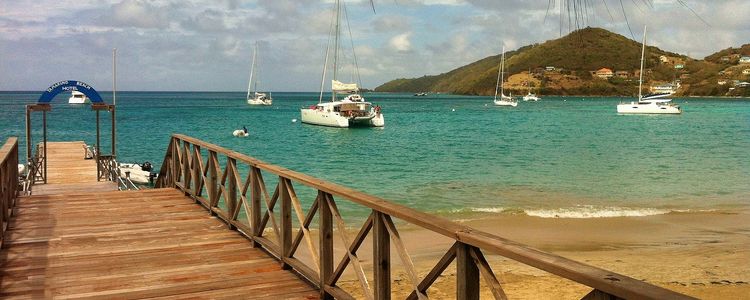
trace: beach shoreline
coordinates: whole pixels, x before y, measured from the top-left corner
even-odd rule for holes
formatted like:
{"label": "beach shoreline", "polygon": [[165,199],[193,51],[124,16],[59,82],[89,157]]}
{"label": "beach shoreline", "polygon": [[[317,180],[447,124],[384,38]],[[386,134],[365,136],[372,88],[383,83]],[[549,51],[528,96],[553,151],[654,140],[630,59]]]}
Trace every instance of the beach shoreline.
{"label": "beach shoreline", "polygon": [[[460,221],[465,225],[547,252],[624,275],[701,299],[741,299],[750,293],[750,220],[750,210],[682,213],[635,217],[591,218],[583,219],[561,218],[543,218],[521,215],[486,214],[482,218]],[[490,253],[484,253],[510,299],[530,299],[549,298],[566,299],[583,297],[591,288]],[[398,224],[401,237],[413,260],[420,278],[424,277],[454,241],[409,224]],[[455,298],[455,268],[449,267],[427,293],[433,297]],[[405,296],[412,290],[412,283],[402,267],[396,253],[392,250],[393,277],[392,286],[394,295]],[[345,276],[339,284],[356,296],[362,294],[356,278]],[[369,245],[365,245],[358,253],[366,269],[372,268]],[[482,295],[491,296],[485,288]]]}

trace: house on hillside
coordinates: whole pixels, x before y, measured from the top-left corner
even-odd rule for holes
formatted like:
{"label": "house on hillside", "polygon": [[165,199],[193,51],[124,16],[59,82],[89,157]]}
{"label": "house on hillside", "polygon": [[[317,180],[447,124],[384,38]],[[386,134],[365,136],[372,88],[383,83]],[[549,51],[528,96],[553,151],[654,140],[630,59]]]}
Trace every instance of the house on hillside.
{"label": "house on hillside", "polygon": [[721,62],[729,62],[731,58],[730,56],[722,56],[720,59]]}
{"label": "house on hillside", "polygon": [[606,79],[610,78],[614,76],[614,74],[612,70],[607,68],[602,68],[598,70],[596,70],[594,75],[600,78]]}
{"label": "house on hillside", "polygon": [[744,69],[742,72],[743,75],[750,75],[750,69]]}
{"label": "house on hillside", "polygon": [[676,69],[682,69],[684,68],[684,64],[677,64],[673,67]]}
{"label": "house on hillside", "polygon": [[750,56],[742,56],[741,58],[740,56],[739,63],[741,63],[739,64],[750,63]]}
{"label": "house on hillside", "polygon": [[727,84],[727,80],[725,80],[721,79],[723,80],[718,80],[717,83],[719,85],[725,85]]}
{"label": "house on hillside", "polygon": [[556,70],[554,66],[546,66],[545,71],[552,72]]}
{"label": "house on hillside", "polygon": [[660,62],[663,64],[665,64],[669,62],[669,58],[667,56],[663,55],[662,54],[659,58]]}
{"label": "house on hillside", "polygon": [[624,78],[626,79],[630,77],[630,72],[626,71],[616,71],[615,74],[615,76],[620,78]]}
{"label": "house on hillside", "polygon": [[685,73],[681,74],[679,78],[683,80],[685,79],[689,79],[691,77],[690,73]]}

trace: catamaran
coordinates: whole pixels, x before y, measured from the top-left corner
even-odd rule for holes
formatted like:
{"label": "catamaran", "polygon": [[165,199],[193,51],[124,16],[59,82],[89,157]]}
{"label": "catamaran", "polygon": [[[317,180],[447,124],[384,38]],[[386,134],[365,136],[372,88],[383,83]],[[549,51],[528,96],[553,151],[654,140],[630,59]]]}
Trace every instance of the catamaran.
{"label": "catamaran", "polygon": [[[326,126],[344,128],[358,126],[380,127],[384,126],[384,117],[379,106],[375,106],[365,100],[363,96],[359,94],[360,89],[357,83],[344,83],[337,80],[338,70],[338,60],[341,12],[342,11],[341,0],[335,0],[335,29],[332,28],[332,36],[334,37],[333,72],[333,78],[331,82],[331,100],[328,102],[323,102],[323,85],[325,81],[328,56],[328,49],[326,55],[326,62],[324,63],[323,80],[318,104],[301,109],[301,120],[303,123]],[[336,97],[340,94],[345,94],[344,98],[340,100]]]}
{"label": "catamaran", "polygon": [[632,101],[628,103],[621,103],[617,105],[617,112],[621,114],[679,114],[682,112],[680,106],[672,103],[672,99],[664,98],[670,94],[651,95],[643,96],[642,91],[644,61],[646,37],[646,26],[644,26],[644,32],[642,44],[642,52],[640,64],[640,71],[638,91],[638,101]]}
{"label": "catamaran", "polygon": [[258,51],[258,42],[255,43],[253,58],[248,86],[246,99],[248,104],[253,105],[272,105],[272,99],[270,93],[269,94],[257,92],[258,79],[256,74],[256,80],[253,85],[253,78],[256,73],[256,62]]}
{"label": "catamaran", "polygon": [[[493,101],[495,106],[507,106],[516,107],[518,104],[517,100],[509,96],[504,95],[504,88],[503,90],[504,82],[504,71],[505,53],[505,49],[503,45],[502,51],[502,55],[500,68],[499,68],[494,98]],[[498,86],[500,90],[500,97],[498,100]]]}
{"label": "catamaran", "polygon": [[537,101],[542,100],[534,93],[532,93],[531,84],[531,70],[529,69],[527,84],[528,90],[528,94],[522,97],[523,101]]}

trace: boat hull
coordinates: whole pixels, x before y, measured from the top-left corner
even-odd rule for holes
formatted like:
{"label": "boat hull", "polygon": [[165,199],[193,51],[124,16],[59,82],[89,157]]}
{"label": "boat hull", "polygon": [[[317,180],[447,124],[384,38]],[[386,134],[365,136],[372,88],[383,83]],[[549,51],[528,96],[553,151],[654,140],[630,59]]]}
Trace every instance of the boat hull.
{"label": "boat hull", "polygon": [[89,101],[88,100],[87,98],[71,97],[70,97],[68,101],[69,104],[85,104]]}
{"label": "boat hull", "polygon": [[633,102],[629,103],[623,103],[617,105],[617,112],[620,114],[681,114],[682,111],[680,107],[676,105],[668,105],[653,103],[644,103]]}
{"label": "boat hull", "polygon": [[497,101],[493,101],[495,106],[504,106],[515,107],[519,104],[518,103],[514,101],[509,101],[499,100]]}
{"label": "boat hull", "polygon": [[342,116],[337,112],[329,112],[317,109],[303,108],[305,109],[301,109],[301,122],[308,124],[332,127],[345,128],[358,126],[375,127],[384,127],[384,119],[383,114],[377,113],[372,116],[353,118],[349,118]]}
{"label": "boat hull", "polygon": [[268,106],[272,105],[272,100],[266,100],[252,99],[248,99],[247,102],[250,105],[264,105]]}

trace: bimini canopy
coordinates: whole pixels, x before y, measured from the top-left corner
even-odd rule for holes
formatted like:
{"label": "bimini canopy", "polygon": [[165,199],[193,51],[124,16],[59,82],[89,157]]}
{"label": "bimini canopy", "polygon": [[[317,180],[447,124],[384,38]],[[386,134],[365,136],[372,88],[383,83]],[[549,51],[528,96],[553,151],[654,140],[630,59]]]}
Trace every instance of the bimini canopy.
{"label": "bimini canopy", "polygon": [[51,102],[54,97],[58,94],[64,92],[78,91],[83,93],[89,98],[92,103],[104,103],[100,95],[89,85],[81,81],[71,80],[65,80],[52,84],[40,97],[37,103],[47,103]]}
{"label": "bimini canopy", "polygon": [[343,83],[336,80],[332,80],[332,90],[335,92],[357,92],[360,90],[359,89],[356,83]]}

